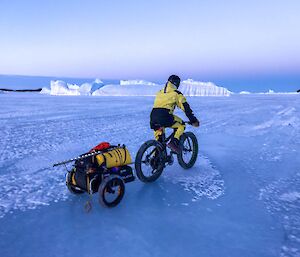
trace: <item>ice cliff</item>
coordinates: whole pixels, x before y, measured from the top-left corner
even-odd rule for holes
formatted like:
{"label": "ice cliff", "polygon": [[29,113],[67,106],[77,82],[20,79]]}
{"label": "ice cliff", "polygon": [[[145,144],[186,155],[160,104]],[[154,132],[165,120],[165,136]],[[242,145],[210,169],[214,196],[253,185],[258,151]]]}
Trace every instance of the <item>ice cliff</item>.
{"label": "ice cliff", "polygon": [[[43,88],[41,93],[55,95],[81,95],[104,96],[153,96],[160,90],[165,86],[148,81],[142,80],[121,80],[119,84],[112,84],[104,85],[101,80],[97,80],[93,83],[85,83],[80,86],[66,83],[63,81],[60,80],[56,81],[51,81],[50,88]],[[223,87],[220,87],[211,82],[204,82],[196,81],[189,79],[181,82],[179,90],[186,96],[230,96],[231,92],[227,89]]]}

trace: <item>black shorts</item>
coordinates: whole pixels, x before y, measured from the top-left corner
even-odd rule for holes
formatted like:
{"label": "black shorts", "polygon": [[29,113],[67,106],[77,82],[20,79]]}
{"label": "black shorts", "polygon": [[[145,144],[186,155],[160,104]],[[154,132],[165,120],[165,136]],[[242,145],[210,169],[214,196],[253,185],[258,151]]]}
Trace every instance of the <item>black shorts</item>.
{"label": "black shorts", "polygon": [[171,127],[174,123],[174,116],[168,112],[170,111],[170,110],[163,108],[153,108],[151,113],[150,116],[150,127],[155,130],[161,127]]}

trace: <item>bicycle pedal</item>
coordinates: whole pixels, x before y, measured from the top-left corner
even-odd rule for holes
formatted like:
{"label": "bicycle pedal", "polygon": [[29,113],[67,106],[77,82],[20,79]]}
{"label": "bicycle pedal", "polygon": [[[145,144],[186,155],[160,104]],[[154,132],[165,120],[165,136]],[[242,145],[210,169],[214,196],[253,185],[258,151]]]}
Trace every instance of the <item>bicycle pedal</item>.
{"label": "bicycle pedal", "polygon": [[174,158],[171,154],[170,156],[168,156],[167,160],[167,164],[170,165],[172,165],[174,162]]}

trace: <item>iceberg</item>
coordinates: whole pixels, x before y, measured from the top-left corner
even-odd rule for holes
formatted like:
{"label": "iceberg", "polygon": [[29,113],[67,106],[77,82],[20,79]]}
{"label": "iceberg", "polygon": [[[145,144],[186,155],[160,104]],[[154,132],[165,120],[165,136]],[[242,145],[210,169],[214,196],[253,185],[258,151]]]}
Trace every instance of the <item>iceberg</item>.
{"label": "iceberg", "polygon": [[[119,84],[109,84],[105,85],[101,80],[97,79],[92,83],[84,83],[80,86],[73,84],[69,84],[61,80],[51,81],[50,88],[43,88],[41,93],[45,94],[56,95],[73,95],[77,96],[81,95],[104,96],[155,96],[157,92],[163,88],[165,84],[157,84],[149,81],[143,80],[120,80]],[[189,96],[229,96],[233,93],[224,87],[220,87],[211,82],[205,82],[195,81],[191,79],[186,80],[182,81],[179,89],[184,95]]]}
{"label": "iceberg", "polygon": [[92,89],[92,84],[88,83],[85,83],[83,84],[78,88],[80,95],[89,95],[92,93],[90,93]]}
{"label": "iceberg", "polygon": [[275,93],[274,90],[270,89],[269,90],[266,94],[274,94]]}
{"label": "iceberg", "polygon": [[51,90],[48,88],[44,87],[44,89],[43,87],[40,93],[43,94],[49,94],[50,95],[51,94]]}
{"label": "iceberg", "polygon": [[79,85],[66,83],[65,81],[60,80],[56,80],[56,81],[52,80],[50,83],[50,88],[45,87],[43,88],[42,89],[40,93],[44,94],[57,95],[70,95],[74,96],[85,95],[90,95],[95,91],[102,87],[104,84],[100,79],[96,79],[94,82],[90,83],[83,83],[80,87]]}
{"label": "iceberg", "polygon": [[[111,84],[113,85],[107,85],[95,91],[92,95],[95,96],[155,96],[157,92],[165,86],[142,80],[126,80],[128,81],[121,80],[119,85]],[[184,95],[189,96],[229,96],[233,93],[225,88],[217,86],[211,82],[202,82],[196,81],[189,79],[181,82],[180,88],[179,89]]]}
{"label": "iceberg", "polygon": [[91,88],[90,93],[91,94],[95,91],[104,86],[104,82],[101,80],[97,78],[98,79],[94,79],[96,80],[91,84]]}
{"label": "iceberg", "polygon": [[155,84],[155,83],[144,80],[121,80],[120,83],[120,85],[126,86],[127,85],[146,85],[155,86],[159,84]]}
{"label": "iceberg", "polygon": [[104,84],[102,80],[98,78],[97,77],[94,81],[95,84]]}
{"label": "iceberg", "polygon": [[163,87],[159,85],[152,86],[150,85],[141,84],[137,85],[133,84],[124,85],[118,84],[120,85],[111,84],[113,85],[108,85],[104,86],[92,93],[93,96],[153,96]]}
{"label": "iceberg", "polygon": [[164,86],[143,80],[122,80],[121,79],[120,84],[114,84],[106,85],[100,88],[91,94],[94,96],[153,96]]}
{"label": "iceberg", "polygon": [[270,89],[269,88],[268,92],[262,92],[257,94],[270,95],[294,95],[299,93],[296,92],[275,92],[274,90]]}
{"label": "iceberg", "polygon": [[50,94],[53,95],[80,95],[79,91],[79,87],[76,85],[68,84],[65,82],[61,80],[59,80],[53,81],[53,79],[50,83]]}
{"label": "iceberg", "polygon": [[189,96],[229,96],[233,93],[227,89],[223,87],[220,87],[211,82],[205,82],[195,81],[192,79],[188,79],[183,81],[182,81],[179,89],[184,95]]}

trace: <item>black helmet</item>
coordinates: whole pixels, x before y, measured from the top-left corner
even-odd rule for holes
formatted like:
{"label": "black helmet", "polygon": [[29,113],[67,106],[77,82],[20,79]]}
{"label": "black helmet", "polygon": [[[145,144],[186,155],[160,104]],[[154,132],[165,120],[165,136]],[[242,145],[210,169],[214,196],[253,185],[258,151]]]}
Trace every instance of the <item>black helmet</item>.
{"label": "black helmet", "polygon": [[169,83],[170,82],[178,88],[180,84],[180,80],[181,82],[180,78],[176,75],[171,75],[168,79]]}

